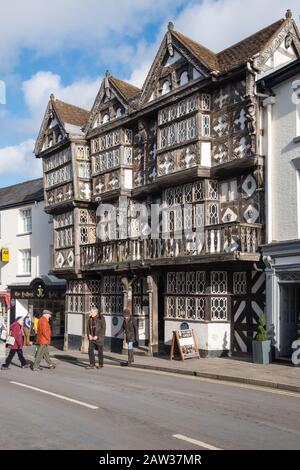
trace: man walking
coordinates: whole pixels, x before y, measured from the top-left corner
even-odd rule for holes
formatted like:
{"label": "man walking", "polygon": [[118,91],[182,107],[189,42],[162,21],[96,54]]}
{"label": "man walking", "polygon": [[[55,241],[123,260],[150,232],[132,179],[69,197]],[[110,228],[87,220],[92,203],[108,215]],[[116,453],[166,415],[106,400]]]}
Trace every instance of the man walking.
{"label": "man walking", "polygon": [[6,360],[5,365],[4,363],[0,369],[5,370],[9,369],[9,367],[16,353],[17,353],[19,359],[21,364],[21,368],[26,368],[28,366],[23,354],[23,340],[22,333],[23,321],[23,317],[17,317],[16,321],[11,324],[10,331],[10,336],[7,341],[10,340],[7,346],[10,350]]}
{"label": "man walking", "polygon": [[31,324],[32,323],[31,320],[29,313],[25,316],[24,321],[23,329],[24,335],[24,346],[31,346],[30,338]]}
{"label": "man walking", "polygon": [[[103,368],[103,352],[104,340],[106,328],[106,324],[104,316],[99,312],[97,308],[92,308],[89,315],[88,326],[89,349],[88,351],[89,355],[89,359],[90,365],[86,367],[88,369]],[[98,351],[98,361],[99,365],[96,365],[95,356],[95,349],[99,350]]]}
{"label": "man walking", "polygon": [[134,354],[133,343],[138,341],[138,335],[137,326],[135,320],[131,314],[130,313],[129,309],[125,309],[123,315],[123,321],[122,325],[120,329],[115,335],[115,337],[119,336],[119,335],[123,330],[125,337],[126,341],[128,345],[128,365],[129,365],[134,362]]}
{"label": "man walking", "polygon": [[34,363],[32,367],[33,371],[41,370],[43,369],[39,366],[43,358],[49,364],[49,369],[53,369],[57,366],[51,361],[50,357],[48,347],[51,343],[51,330],[49,321],[53,313],[48,310],[43,310],[42,315],[38,322],[37,339],[37,344],[38,346],[36,354]]}

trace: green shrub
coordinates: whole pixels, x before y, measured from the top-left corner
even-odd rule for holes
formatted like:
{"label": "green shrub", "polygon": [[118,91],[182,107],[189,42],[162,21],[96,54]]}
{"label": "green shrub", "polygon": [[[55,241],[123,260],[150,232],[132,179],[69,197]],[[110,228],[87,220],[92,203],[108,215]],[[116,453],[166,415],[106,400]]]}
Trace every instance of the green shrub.
{"label": "green shrub", "polygon": [[258,332],[256,337],[256,341],[267,341],[268,339],[268,335],[267,335],[265,318],[263,314],[261,314],[259,318],[258,327]]}

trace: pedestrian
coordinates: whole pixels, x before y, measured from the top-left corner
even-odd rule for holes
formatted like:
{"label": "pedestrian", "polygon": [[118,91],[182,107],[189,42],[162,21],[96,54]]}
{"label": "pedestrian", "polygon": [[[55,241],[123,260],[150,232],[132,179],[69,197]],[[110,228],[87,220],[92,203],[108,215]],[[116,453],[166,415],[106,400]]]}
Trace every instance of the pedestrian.
{"label": "pedestrian", "polygon": [[31,346],[30,337],[31,327],[32,323],[31,318],[29,313],[28,312],[24,319],[24,324],[23,328],[24,336],[24,346]]}
{"label": "pedestrian", "polygon": [[[104,361],[103,356],[103,352],[104,340],[106,328],[106,324],[104,316],[99,312],[97,308],[92,308],[89,315],[88,326],[89,349],[88,350],[89,356],[89,360],[90,364],[85,368],[90,369],[99,368],[103,368]],[[95,356],[95,349],[98,350],[98,361],[99,365],[96,365]]]}
{"label": "pedestrian", "polygon": [[7,347],[10,351],[6,359],[6,363],[2,365],[1,370],[8,370],[10,365],[16,353],[17,353],[19,359],[21,364],[21,368],[25,368],[29,366],[28,365],[24,357],[23,352],[23,344],[22,329],[24,321],[22,316],[16,317],[16,321],[11,324],[10,329],[10,335],[9,333],[10,338],[7,338],[11,341],[7,343]]}
{"label": "pedestrian", "polygon": [[123,315],[123,321],[120,329],[115,335],[115,337],[119,336],[120,333],[123,332],[128,346],[128,365],[132,364],[134,361],[134,354],[133,343],[138,341],[138,335],[137,326],[135,320],[131,314],[130,313],[129,309],[125,309]]}
{"label": "pedestrian", "polygon": [[34,362],[32,366],[32,370],[35,371],[41,370],[43,369],[39,366],[43,358],[49,364],[49,369],[53,369],[57,366],[51,361],[50,357],[48,347],[51,343],[51,330],[49,321],[52,315],[52,312],[48,310],[43,310],[41,318],[39,319],[37,333],[37,344],[38,346]]}

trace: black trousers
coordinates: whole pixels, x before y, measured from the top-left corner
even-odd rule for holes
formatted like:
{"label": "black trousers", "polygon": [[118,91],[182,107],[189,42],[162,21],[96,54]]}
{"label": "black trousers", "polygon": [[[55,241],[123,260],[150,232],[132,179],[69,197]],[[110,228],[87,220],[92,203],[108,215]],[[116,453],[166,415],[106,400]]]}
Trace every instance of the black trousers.
{"label": "black trousers", "polygon": [[10,351],[8,357],[6,358],[5,367],[9,367],[16,353],[17,353],[19,359],[22,367],[26,365],[26,361],[24,357],[22,349],[16,349],[18,350],[10,349]]}
{"label": "black trousers", "polygon": [[95,364],[95,349],[98,350],[98,354],[99,366],[103,366],[103,361],[104,363],[103,356],[103,345],[98,345],[94,342],[93,341],[89,341],[89,348],[88,350],[90,365],[94,366]]}

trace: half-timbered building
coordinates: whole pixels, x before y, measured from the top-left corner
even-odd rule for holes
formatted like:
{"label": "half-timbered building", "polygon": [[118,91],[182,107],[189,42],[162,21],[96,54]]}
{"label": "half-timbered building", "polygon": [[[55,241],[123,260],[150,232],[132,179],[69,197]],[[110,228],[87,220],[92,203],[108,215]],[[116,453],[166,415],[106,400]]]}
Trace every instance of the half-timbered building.
{"label": "half-timbered building", "polygon": [[[155,354],[170,345],[172,331],[186,324],[195,330],[202,355],[221,355],[235,351],[249,353],[260,313],[264,311],[265,285],[258,247],[264,240],[264,174],[265,160],[261,145],[263,126],[261,119],[261,93],[257,92],[256,81],[264,73],[298,58],[300,53],[300,35],[289,10],[284,18],[217,54],[177,31],[171,22],[141,90],[106,73],[90,113],[62,102],[51,96],[36,144],[35,155],[43,160],[46,209],[54,217],[54,273],[68,280],[66,307],[66,328],[65,347],[86,349],[87,343],[87,313],[93,305],[100,307],[107,320],[107,342],[112,348],[122,344],[122,339],[114,339],[115,332],[119,330],[123,308],[128,307],[139,320],[139,342]],[[160,207],[158,216],[153,207]]]}

